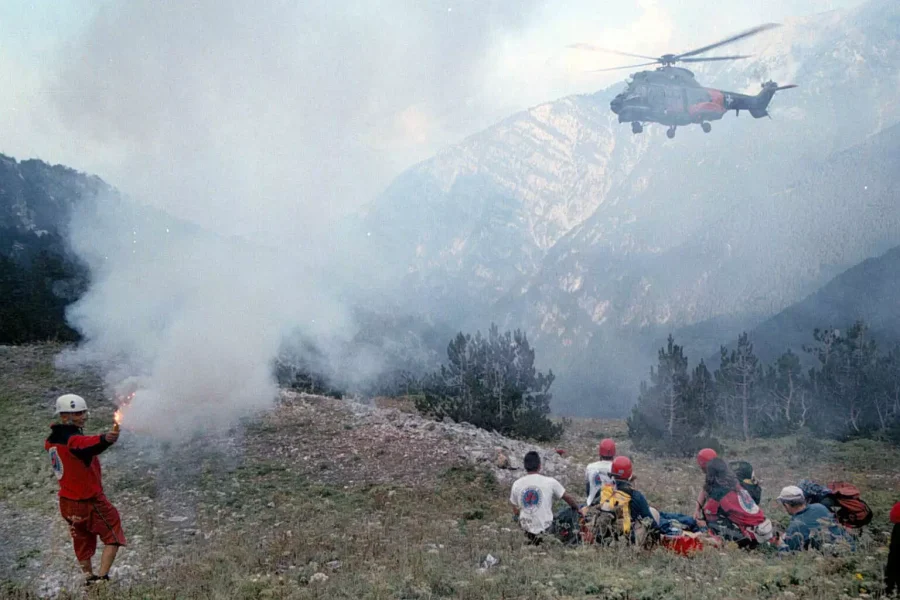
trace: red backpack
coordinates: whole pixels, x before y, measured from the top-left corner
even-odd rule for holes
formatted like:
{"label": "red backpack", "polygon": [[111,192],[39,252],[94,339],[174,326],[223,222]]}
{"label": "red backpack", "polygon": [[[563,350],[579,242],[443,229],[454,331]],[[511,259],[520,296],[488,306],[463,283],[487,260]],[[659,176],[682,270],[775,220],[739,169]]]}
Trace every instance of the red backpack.
{"label": "red backpack", "polygon": [[869,523],[873,517],[872,511],[865,501],[860,498],[860,492],[856,486],[847,482],[832,482],[827,486],[831,491],[830,497],[834,500],[836,505],[833,509],[838,522],[848,527],[859,528]]}

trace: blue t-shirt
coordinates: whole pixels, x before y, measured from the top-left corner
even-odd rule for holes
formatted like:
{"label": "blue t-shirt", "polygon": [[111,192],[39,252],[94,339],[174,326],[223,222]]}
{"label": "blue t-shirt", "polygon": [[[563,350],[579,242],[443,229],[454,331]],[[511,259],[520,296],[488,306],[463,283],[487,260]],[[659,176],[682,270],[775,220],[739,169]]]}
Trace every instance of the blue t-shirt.
{"label": "blue t-shirt", "polygon": [[833,514],[824,506],[818,503],[808,504],[806,509],[793,515],[784,536],[784,541],[788,548],[793,551],[810,548],[819,549],[821,542],[833,543],[839,540],[849,540],[845,530],[836,524]]}

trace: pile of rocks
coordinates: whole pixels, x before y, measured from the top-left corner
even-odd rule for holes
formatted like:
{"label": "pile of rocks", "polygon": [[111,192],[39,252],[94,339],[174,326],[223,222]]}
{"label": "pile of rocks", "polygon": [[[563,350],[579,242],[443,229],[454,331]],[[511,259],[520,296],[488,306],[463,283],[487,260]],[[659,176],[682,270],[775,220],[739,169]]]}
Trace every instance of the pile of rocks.
{"label": "pile of rocks", "polygon": [[508,483],[524,474],[522,459],[528,451],[537,450],[542,458],[542,473],[565,481],[578,481],[585,467],[567,458],[562,451],[508,438],[494,431],[486,431],[468,423],[456,423],[449,419],[437,421],[393,408],[379,408],[370,404],[356,401],[343,401],[286,391],[281,393],[284,406],[304,407],[307,411],[314,406],[330,412],[333,418],[335,411],[345,412],[345,426],[351,428],[367,438],[367,442],[384,447],[401,444],[410,451],[412,458],[431,459],[435,456],[472,464],[491,470],[500,482]]}

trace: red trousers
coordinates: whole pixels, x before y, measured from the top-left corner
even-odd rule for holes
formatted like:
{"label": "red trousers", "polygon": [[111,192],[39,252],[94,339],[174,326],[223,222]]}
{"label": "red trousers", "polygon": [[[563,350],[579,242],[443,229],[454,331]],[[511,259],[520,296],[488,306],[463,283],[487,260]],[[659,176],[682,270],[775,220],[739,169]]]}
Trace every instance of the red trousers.
{"label": "red trousers", "polygon": [[77,501],[62,497],[59,498],[60,511],[64,519],[68,522],[76,556],[79,561],[89,560],[96,552],[98,536],[105,545],[126,546],[126,541],[117,509],[102,494],[94,498]]}

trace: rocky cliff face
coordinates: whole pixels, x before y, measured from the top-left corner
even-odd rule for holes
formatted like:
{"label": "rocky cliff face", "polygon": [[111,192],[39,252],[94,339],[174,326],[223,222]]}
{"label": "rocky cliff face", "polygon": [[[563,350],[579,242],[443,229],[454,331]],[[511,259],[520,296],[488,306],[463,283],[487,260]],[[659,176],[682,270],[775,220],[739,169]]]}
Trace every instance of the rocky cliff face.
{"label": "rocky cliff face", "polygon": [[0,251],[8,251],[13,239],[21,243],[31,237],[59,233],[66,227],[72,206],[101,192],[112,193],[112,189],[96,177],[88,176],[60,165],[53,166],[38,160],[19,161],[0,154]]}

